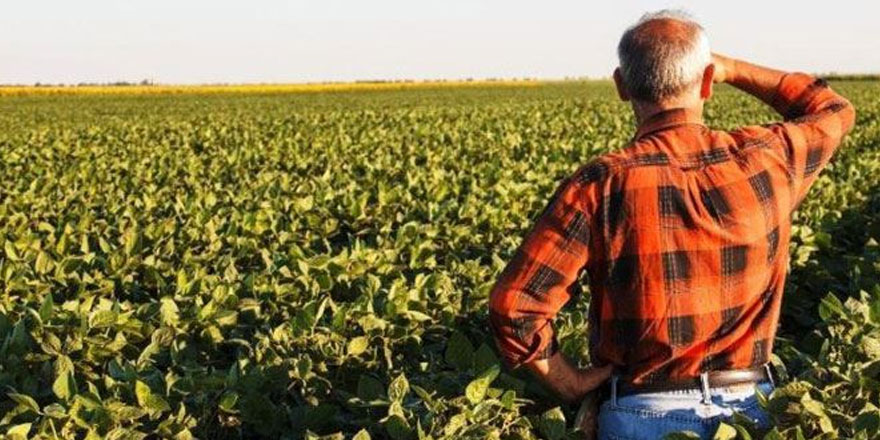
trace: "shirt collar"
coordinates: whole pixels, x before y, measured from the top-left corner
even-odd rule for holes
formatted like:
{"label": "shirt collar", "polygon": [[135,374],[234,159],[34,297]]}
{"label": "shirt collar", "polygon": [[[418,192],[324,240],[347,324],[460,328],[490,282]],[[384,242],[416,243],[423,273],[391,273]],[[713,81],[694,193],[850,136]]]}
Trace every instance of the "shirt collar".
{"label": "shirt collar", "polygon": [[640,124],[635,135],[635,140],[652,133],[677,126],[689,124],[704,125],[701,112],[686,108],[675,108],[662,111],[654,114]]}

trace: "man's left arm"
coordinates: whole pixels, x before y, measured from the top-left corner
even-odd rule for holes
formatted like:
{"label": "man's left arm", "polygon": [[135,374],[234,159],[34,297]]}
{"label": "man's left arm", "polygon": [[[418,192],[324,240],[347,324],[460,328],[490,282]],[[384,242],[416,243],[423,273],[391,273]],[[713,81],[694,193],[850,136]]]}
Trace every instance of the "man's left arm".
{"label": "man's left arm", "polygon": [[490,324],[502,356],[507,364],[515,368],[524,365],[536,375],[550,388],[566,401],[576,401],[603,382],[610,374],[610,367],[578,369],[559,353],[551,321],[570,297],[568,291],[588,259],[592,215],[598,198],[594,184],[586,183],[577,174],[562,184],[500,277],[490,294]]}

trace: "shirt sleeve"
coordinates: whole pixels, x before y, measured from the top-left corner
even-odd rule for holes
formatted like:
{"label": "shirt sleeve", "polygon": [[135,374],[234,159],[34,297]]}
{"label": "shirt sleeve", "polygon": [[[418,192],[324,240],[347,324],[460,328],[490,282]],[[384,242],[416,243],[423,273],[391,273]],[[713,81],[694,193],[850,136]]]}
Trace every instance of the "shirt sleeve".
{"label": "shirt sleeve", "polygon": [[772,105],[785,118],[785,122],[768,126],[781,140],[784,155],[788,165],[794,189],[793,207],[797,207],[819,174],[826,166],[837,149],[846,133],[852,129],[855,119],[855,111],[850,102],[830,89],[825,81],[802,73],[792,73],[784,76],[779,85]]}
{"label": "shirt sleeve", "polygon": [[591,234],[591,221],[590,206],[595,198],[594,184],[588,184],[577,174],[563,182],[500,276],[491,292],[489,303],[490,326],[503,360],[513,368],[532,361],[549,358],[557,349],[555,334],[551,322],[559,310],[571,298],[568,289],[577,279],[580,270],[586,265]]}

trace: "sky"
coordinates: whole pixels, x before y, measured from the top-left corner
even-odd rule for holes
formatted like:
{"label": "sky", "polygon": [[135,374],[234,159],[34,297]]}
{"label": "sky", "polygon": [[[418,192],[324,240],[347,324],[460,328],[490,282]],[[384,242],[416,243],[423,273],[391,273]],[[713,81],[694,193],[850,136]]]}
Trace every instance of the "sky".
{"label": "sky", "polygon": [[152,80],[159,83],[273,83],[401,79],[526,78],[607,77],[616,65],[616,44],[622,32],[645,12],[671,7],[689,10],[707,29],[713,50],[774,67],[811,72],[880,73],[880,2],[874,0],[796,1],[754,0],[679,2],[660,1],[516,0],[287,0],[152,0],[148,1],[114,0],[9,0],[4,6],[0,21],[0,84],[66,83]]}

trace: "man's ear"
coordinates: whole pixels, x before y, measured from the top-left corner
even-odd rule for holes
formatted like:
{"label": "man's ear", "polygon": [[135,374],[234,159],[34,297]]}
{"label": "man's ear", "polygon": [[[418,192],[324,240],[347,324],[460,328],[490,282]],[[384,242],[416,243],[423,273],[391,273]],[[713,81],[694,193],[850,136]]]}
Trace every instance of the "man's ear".
{"label": "man's ear", "polygon": [[700,97],[704,100],[708,100],[712,95],[715,70],[715,65],[710,63],[705,69],[701,82]]}
{"label": "man's ear", "polygon": [[629,101],[630,97],[623,82],[622,73],[621,75],[620,68],[616,68],[613,73],[613,77],[616,87],[618,95],[622,101]]}

